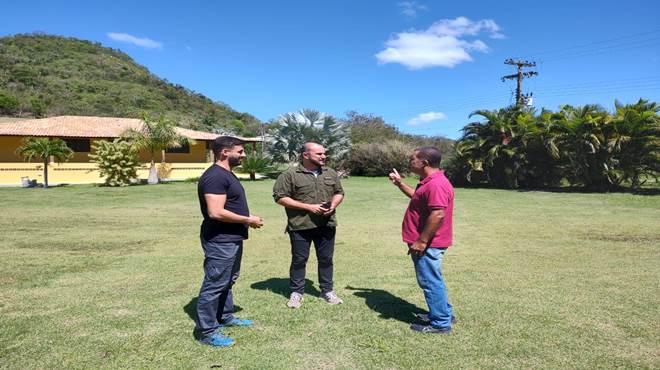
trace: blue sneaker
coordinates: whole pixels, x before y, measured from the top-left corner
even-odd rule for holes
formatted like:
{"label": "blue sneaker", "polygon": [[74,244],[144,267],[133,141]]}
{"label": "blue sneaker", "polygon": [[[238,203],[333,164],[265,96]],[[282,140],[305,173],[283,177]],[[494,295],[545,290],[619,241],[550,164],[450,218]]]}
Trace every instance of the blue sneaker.
{"label": "blue sneaker", "polygon": [[253,325],[253,321],[251,320],[246,319],[242,319],[235,317],[233,317],[233,318],[225,322],[220,323],[219,327],[221,328],[226,327],[248,327]]}
{"label": "blue sneaker", "polygon": [[235,340],[221,333],[217,332],[213,332],[212,334],[202,337],[198,342],[216,347],[229,347],[235,344]]}

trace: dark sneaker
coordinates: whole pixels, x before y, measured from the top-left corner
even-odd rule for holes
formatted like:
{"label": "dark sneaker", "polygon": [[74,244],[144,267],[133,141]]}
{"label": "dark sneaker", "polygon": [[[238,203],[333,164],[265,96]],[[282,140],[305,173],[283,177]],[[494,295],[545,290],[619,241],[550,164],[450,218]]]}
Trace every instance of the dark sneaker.
{"label": "dark sneaker", "polygon": [[[430,318],[429,320],[428,314],[424,313],[419,313],[414,316],[419,320],[424,323],[430,323]],[[456,316],[452,315],[451,320],[451,324],[456,324],[457,322]]]}
{"label": "dark sneaker", "polygon": [[246,319],[242,319],[235,317],[234,317],[228,321],[220,323],[219,327],[221,328],[226,327],[245,327],[252,326],[253,322],[254,321]]}
{"label": "dark sneaker", "polygon": [[451,333],[451,327],[437,328],[427,325],[413,324],[410,326],[411,330],[423,333],[438,334],[447,334]]}
{"label": "dark sneaker", "polygon": [[199,342],[208,345],[216,347],[229,347],[235,344],[235,340],[219,332],[214,332],[211,334],[203,337],[199,339]]}
{"label": "dark sneaker", "polygon": [[329,291],[331,292],[326,292],[322,294],[322,298],[329,304],[334,305],[342,304],[343,300],[338,297],[333,291]]}

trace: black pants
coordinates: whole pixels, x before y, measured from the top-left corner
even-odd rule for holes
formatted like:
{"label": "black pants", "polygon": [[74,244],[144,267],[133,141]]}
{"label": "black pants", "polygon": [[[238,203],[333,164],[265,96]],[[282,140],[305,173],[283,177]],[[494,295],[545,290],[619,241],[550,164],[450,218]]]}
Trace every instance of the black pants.
{"label": "black pants", "polygon": [[311,243],[313,242],[315,247],[318,264],[318,269],[319,283],[322,293],[328,292],[333,290],[333,263],[334,245],[336,228],[332,227],[321,227],[312,229],[293,231],[289,231],[291,244],[292,260],[290,268],[290,281],[291,291],[303,294],[305,286],[305,280],[306,266],[309,256]]}
{"label": "black pants", "polygon": [[205,251],[204,269],[205,274],[200,291],[197,306],[197,329],[204,334],[211,334],[220,324],[233,318],[234,309],[232,287],[240,275],[240,268],[243,248],[241,242],[214,243],[202,240],[202,245]]}

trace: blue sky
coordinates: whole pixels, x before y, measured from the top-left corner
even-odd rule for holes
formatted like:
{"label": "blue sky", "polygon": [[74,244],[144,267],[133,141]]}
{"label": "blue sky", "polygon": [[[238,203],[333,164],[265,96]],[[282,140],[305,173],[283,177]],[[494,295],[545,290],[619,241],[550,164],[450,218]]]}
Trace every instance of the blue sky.
{"label": "blue sky", "polygon": [[555,109],[561,104],[598,103],[611,110],[615,98],[630,103],[641,97],[660,102],[660,2],[652,0],[549,1],[539,2],[341,0],[329,1],[35,1],[23,0],[4,3],[0,35],[41,32],[90,40],[124,51],[155,74],[266,121],[283,113],[311,107],[342,118],[348,110],[379,115],[405,132],[459,138],[461,128],[473,119],[467,117],[475,109],[495,109],[513,103],[514,81],[501,82],[500,76],[514,73],[514,68],[502,63],[507,57],[518,57],[536,61],[539,76],[523,81],[523,92],[534,92],[534,106]]}

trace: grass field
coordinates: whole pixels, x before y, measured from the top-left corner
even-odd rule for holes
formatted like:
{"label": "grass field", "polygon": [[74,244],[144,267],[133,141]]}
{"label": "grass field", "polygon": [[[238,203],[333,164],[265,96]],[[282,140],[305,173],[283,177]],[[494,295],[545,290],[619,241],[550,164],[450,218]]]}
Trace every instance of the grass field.
{"label": "grass field", "polygon": [[318,298],[315,257],[308,263],[308,290],[303,308],[294,311],[285,307],[288,281],[289,247],[283,210],[271,200],[272,181],[244,182],[252,211],[265,219],[265,228],[253,231],[245,249],[241,278],[234,289],[240,317],[256,320],[255,328],[228,330],[238,343],[231,349],[216,349],[198,344],[192,337],[195,298],[202,278],[202,253],[197,239],[200,220],[195,184],[184,183],[118,188],[76,186],[47,189],[0,189],[0,368],[161,368],[350,369],[373,368],[401,369],[460,368],[660,368],[660,196],[526,192],[479,189],[457,189],[455,217],[455,244],[445,257],[444,272],[458,320],[451,335],[423,335],[408,330],[414,313],[426,310],[422,294],[415,281],[412,265],[399,238],[400,222],[407,200],[384,179],[351,178],[345,181],[347,197],[338,214],[339,224],[335,258],[335,288],[346,304],[331,307]]}

